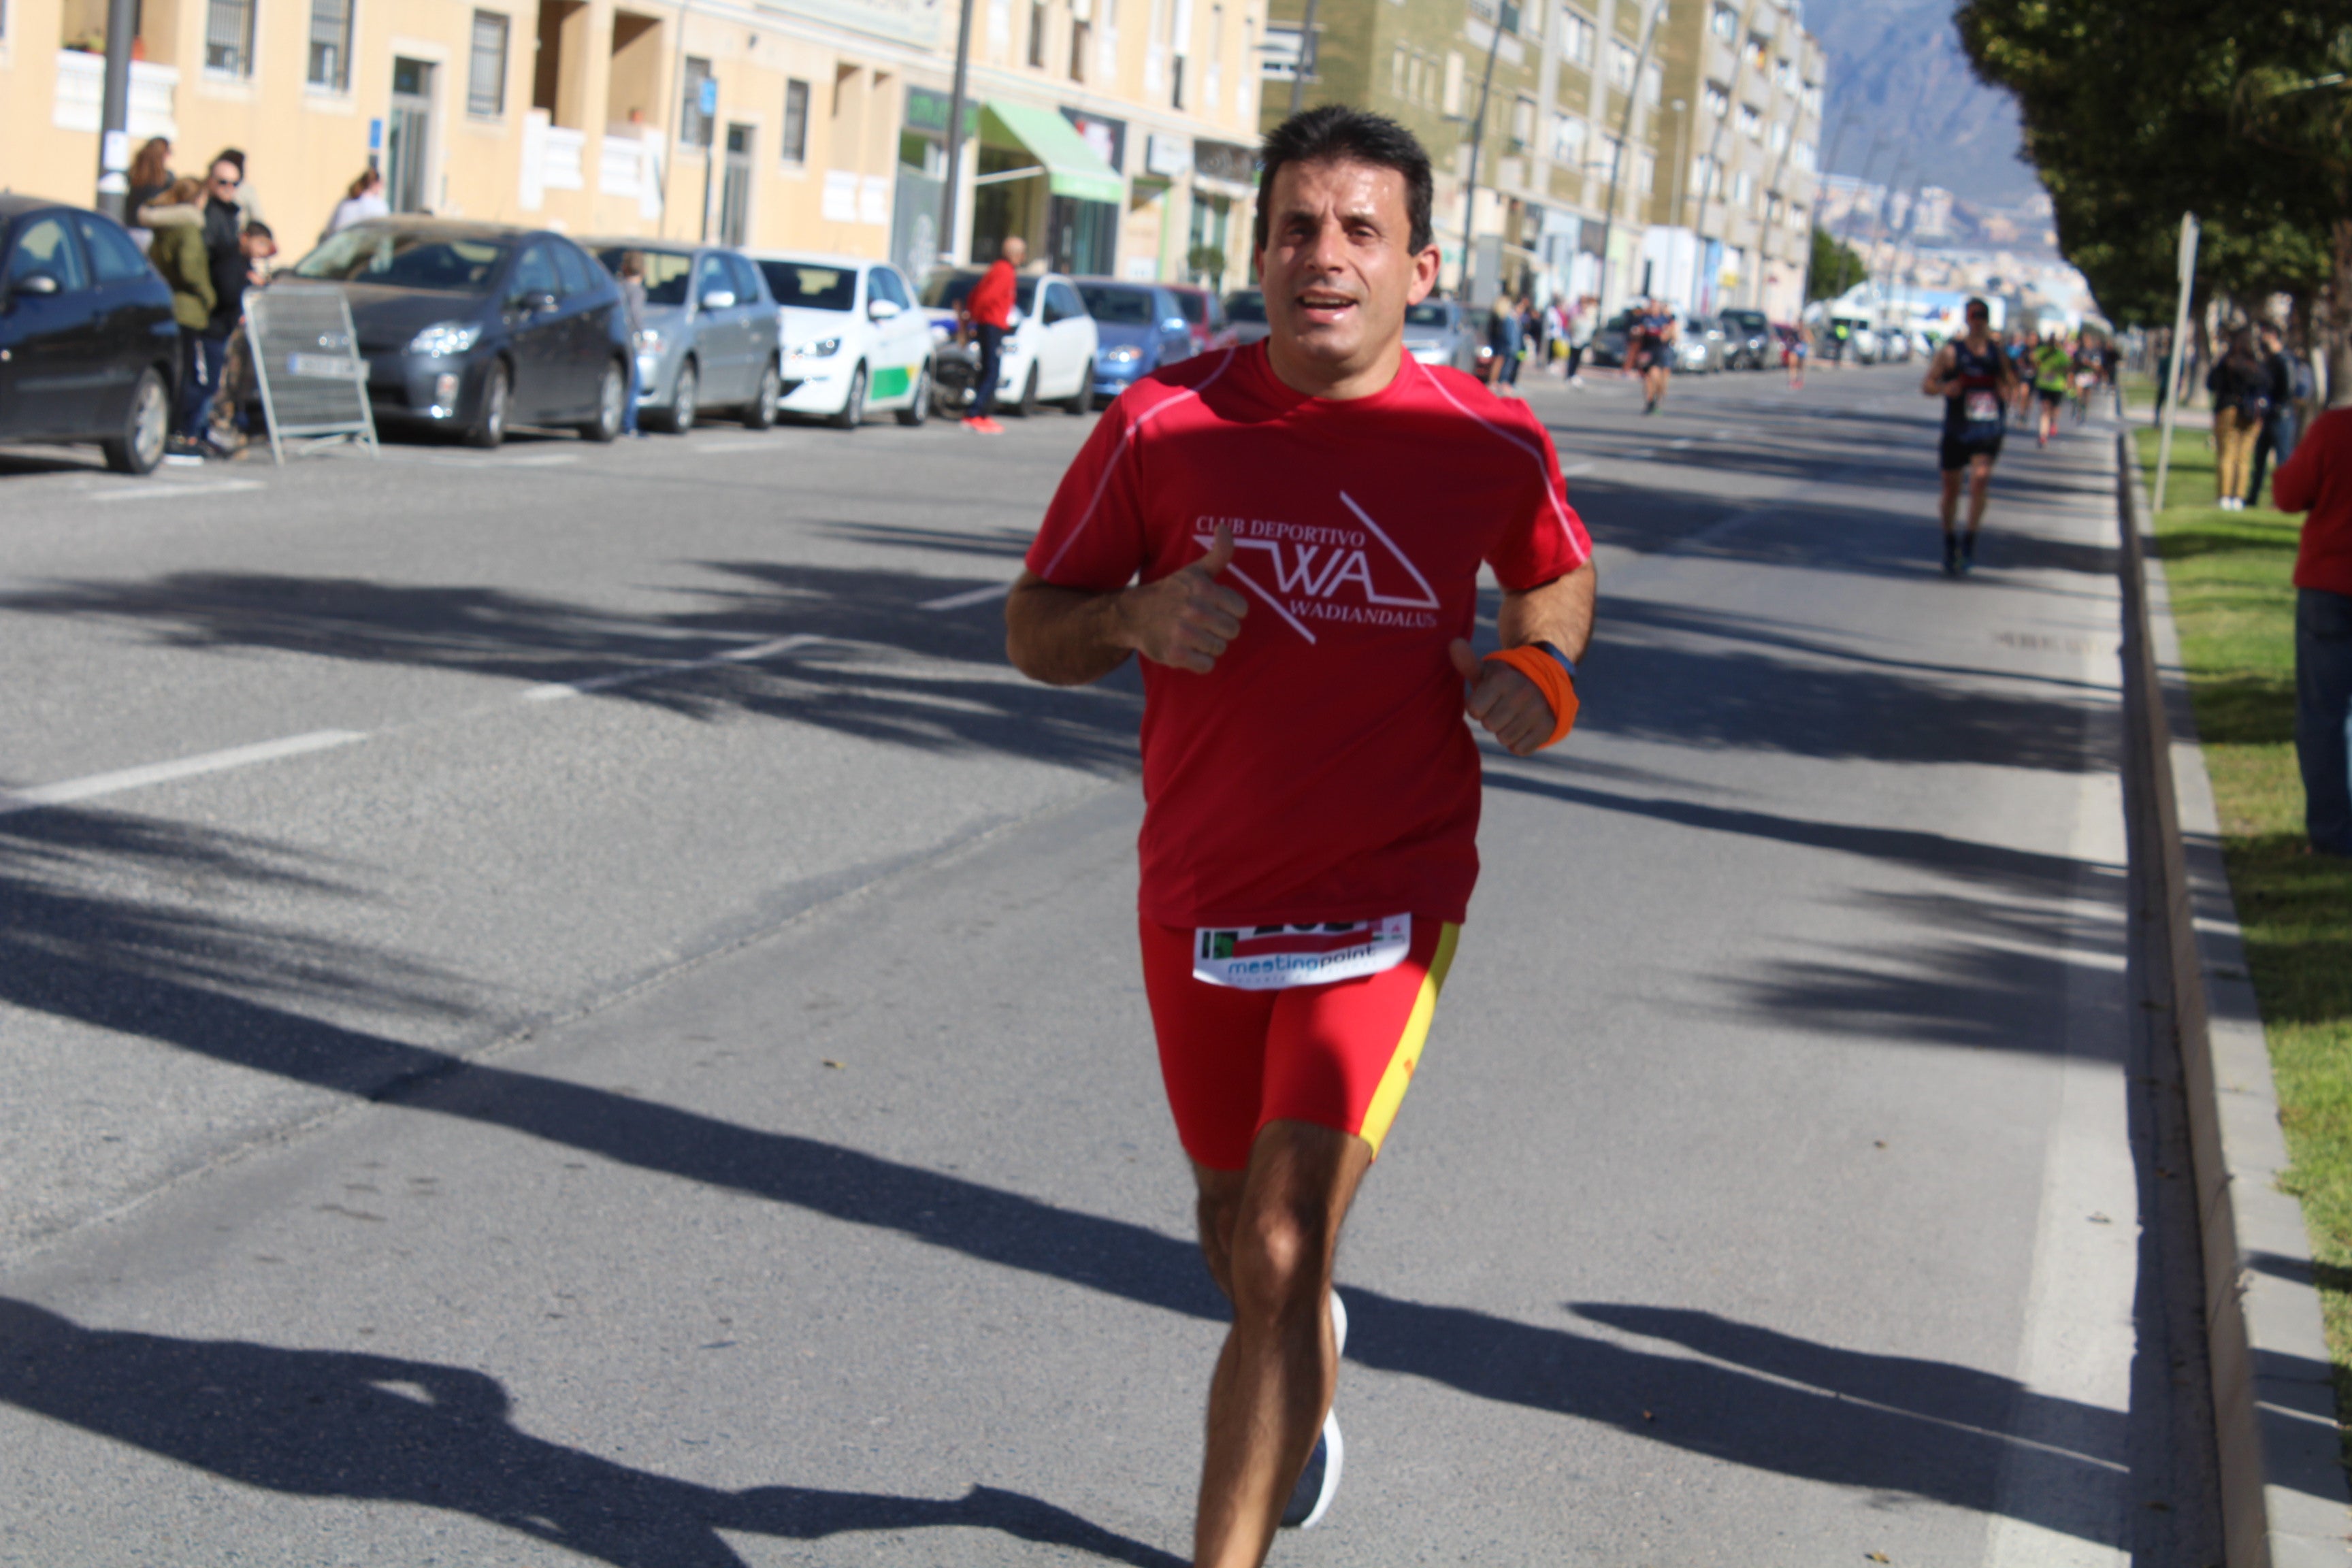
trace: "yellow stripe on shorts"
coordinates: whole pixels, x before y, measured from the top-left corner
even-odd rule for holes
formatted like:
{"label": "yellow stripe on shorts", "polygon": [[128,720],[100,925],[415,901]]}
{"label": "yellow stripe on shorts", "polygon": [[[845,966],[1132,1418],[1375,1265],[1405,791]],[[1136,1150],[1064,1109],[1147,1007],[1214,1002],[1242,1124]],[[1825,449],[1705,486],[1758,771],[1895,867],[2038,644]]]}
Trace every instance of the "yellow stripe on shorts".
{"label": "yellow stripe on shorts", "polygon": [[1441,937],[1397,1047],[1369,1105],[1359,1134],[1372,1146],[1375,1158],[1407,1091],[1433,1021],[1435,1005],[1448,973],[1458,938],[1459,925],[1448,921],[1442,927]]}

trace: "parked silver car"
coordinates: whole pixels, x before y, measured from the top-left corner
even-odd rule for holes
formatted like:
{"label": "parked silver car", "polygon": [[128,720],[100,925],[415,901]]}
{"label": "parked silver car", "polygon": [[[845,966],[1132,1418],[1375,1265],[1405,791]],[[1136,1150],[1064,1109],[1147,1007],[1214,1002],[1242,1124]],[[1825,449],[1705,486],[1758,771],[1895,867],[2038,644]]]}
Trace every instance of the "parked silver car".
{"label": "parked silver car", "polygon": [[1270,335],[1270,325],[1262,291],[1255,288],[1232,290],[1224,296],[1223,303],[1226,317],[1232,327],[1234,341],[1240,345],[1253,342]]}
{"label": "parked silver car", "polygon": [[683,435],[705,411],[731,408],[750,427],[766,429],[775,423],[782,395],[778,308],[758,268],[742,255],[723,247],[668,245],[613,237],[582,241],[616,276],[625,255],[633,250],[645,256],[646,300],[636,350],[640,416],[659,428]]}
{"label": "parked silver car", "polygon": [[1481,348],[1485,345],[1486,311],[1466,311],[1458,300],[1432,299],[1407,308],[1403,331],[1403,345],[1407,353],[1423,363],[1445,365],[1473,375],[1477,373]]}
{"label": "parked silver car", "polygon": [[1673,364],[1677,372],[1688,374],[1708,374],[1727,368],[1727,337],[1719,321],[1687,315],[1681,321],[1679,333],[1674,345]]}

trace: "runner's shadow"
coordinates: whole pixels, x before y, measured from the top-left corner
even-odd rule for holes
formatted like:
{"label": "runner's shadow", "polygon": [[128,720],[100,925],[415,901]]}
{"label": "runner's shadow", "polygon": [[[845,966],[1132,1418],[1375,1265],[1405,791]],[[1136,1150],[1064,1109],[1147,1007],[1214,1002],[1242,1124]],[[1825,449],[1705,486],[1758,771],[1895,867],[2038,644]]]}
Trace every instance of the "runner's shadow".
{"label": "runner's shadow", "polygon": [[810,1542],[846,1532],[971,1528],[1144,1568],[1181,1568],[1181,1560],[1024,1494],[980,1485],[955,1500],[772,1485],[731,1492],[638,1469],[535,1436],[513,1426],[510,1397],[495,1379],[467,1369],[350,1352],[304,1350],[87,1328],[29,1302],[0,1300],[0,1401],[242,1485],[301,1497],[403,1503],[459,1512],[620,1568],[743,1568],[720,1530]]}

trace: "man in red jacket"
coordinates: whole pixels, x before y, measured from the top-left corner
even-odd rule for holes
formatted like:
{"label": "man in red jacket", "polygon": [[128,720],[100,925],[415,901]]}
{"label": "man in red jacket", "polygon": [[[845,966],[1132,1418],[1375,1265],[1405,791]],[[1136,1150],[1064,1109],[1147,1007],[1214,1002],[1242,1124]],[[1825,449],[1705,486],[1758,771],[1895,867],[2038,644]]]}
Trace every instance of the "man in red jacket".
{"label": "man in red jacket", "polygon": [[2338,408],[2322,414],[2273,479],[2273,502],[2281,511],[2307,511],[2293,579],[2296,589],[2296,749],[2306,796],[2306,830],[2313,851],[2352,857],[2352,408]]}
{"label": "man in red jacket", "polygon": [[1016,236],[1003,239],[1000,258],[986,268],[963,302],[961,312],[979,341],[981,354],[974,400],[962,426],[981,434],[1001,434],[1003,427],[990,413],[1001,374],[1003,342],[1014,307],[1017,270],[1025,258],[1025,242]]}

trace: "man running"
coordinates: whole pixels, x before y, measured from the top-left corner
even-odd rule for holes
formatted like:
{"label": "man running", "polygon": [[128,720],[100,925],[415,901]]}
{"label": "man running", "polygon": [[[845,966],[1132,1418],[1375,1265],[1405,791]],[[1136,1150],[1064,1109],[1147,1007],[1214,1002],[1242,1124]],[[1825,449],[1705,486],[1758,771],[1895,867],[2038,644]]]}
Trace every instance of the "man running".
{"label": "man running", "polygon": [[2059,413],[2068,395],[2072,373],[2072,357],[2056,336],[2042,339],[2031,352],[2033,390],[2039,401],[2038,446],[2045,447],[2056,431]]}
{"label": "man running", "polygon": [[1645,397],[1644,416],[1654,414],[1665,395],[1671,374],[1673,345],[1678,334],[1678,324],[1673,313],[1660,300],[1651,299],[1632,322],[1629,339],[1635,348],[1633,362],[1641,374]]}
{"label": "man running", "polygon": [[[2005,433],[2005,400],[2015,380],[2010,359],[1990,331],[1990,308],[1982,299],[1970,298],[1964,308],[1966,333],[1940,346],[1922,383],[1923,395],[1945,399],[1940,450],[1941,489],[1938,510],[1943,538],[1943,570],[1955,577],[1971,569],[1976,541],[1987,506],[1990,474]],[[1969,512],[1965,533],[1955,531],[1958,505],[1964,471],[1969,481]]]}
{"label": "man running", "polygon": [[[1345,1328],[1330,1281],[1339,1226],[1411,1081],[1475,878],[1481,766],[1465,711],[1517,755],[1559,742],[1577,712],[1573,675],[1591,632],[1596,584],[1590,547],[1540,422],[1461,373],[1420,365],[1402,352],[1403,313],[1436,283],[1429,157],[1409,131],[1385,118],[1335,104],[1294,116],[1265,138],[1255,237],[1270,335],[1259,343],[1192,357],[1138,380],[1103,417],[1063,481],[1006,605],[1009,657],[1030,678],[1062,686],[1092,682],[1139,654],[1145,695],[1139,922],[1143,976],[1176,1130],[1192,1164],[1205,1262],[1234,1312],[1212,1382],[1193,1554],[1196,1568],[1257,1568],[1281,1522],[1316,1523],[1336,1490],[1343,1454],[1331,1408]],[[1479,660],[1470,644],[1482,562],[1501,583],[1500,650]]]}

